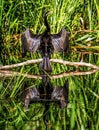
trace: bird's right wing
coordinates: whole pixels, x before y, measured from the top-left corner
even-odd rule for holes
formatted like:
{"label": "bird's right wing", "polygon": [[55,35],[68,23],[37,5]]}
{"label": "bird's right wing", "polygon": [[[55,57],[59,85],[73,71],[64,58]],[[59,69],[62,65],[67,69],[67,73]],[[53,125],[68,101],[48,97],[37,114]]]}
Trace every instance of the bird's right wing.
{"label": "bird's right wing", "polygon": [[21,41],[22,39],[22,56],[24,57],[27,51],[30,52],[36,52],[36,51],[39,47],[40,46],[40,42],[41,36],[39,35],[35,35],[30,31],[32,30],[28,29],[22,34]]}

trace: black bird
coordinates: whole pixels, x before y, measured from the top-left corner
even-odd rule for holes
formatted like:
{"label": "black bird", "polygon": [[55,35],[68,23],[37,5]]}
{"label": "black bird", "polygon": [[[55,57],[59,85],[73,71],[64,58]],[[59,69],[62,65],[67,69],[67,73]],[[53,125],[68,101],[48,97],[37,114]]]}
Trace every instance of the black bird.
{"label": "black bird", "polygon": [[42,69],[47,72],[51,72],[52,71],[49,60],[51,55],[55,49],[56,52],[60,52],[62,51],[66,53],[67,54],[68,54],[69,48],[69,36],[67,31],[63,28],[61,30],[58,34],[50,34],[50,27],[47,21],[47,17],[49,13],[50,12],[46,12],[44,15],[44,23],[46,27],[46,29],[44,33],[40,35],[37,35],[33,34],[31,30],[29,29],[26,30],[22,35],[22,57],[24,57],[27,51],[30,52],[36,52],[38,49],[41,54],[43,59],[41,64],[40,67]]}

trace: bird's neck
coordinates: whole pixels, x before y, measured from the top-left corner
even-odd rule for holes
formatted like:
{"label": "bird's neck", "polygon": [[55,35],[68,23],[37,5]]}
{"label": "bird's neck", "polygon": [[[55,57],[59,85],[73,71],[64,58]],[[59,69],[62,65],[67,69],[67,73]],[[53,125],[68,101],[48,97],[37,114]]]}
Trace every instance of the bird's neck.
{"label": "bird's neck", "polygon": [[50,27],[47,20],[47,16],[44,16],[44,24],[46,27],[46,31],[44,32],[49,33],[50,31]]}

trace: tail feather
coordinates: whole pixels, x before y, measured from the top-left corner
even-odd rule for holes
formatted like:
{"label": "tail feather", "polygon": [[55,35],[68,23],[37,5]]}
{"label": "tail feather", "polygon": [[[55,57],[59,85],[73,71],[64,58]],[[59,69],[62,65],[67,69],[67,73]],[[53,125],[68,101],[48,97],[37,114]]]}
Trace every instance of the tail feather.
{"label": "tail feather", "polygon": [[49,59],[49,57],[43,57],[42,64],[41,62],[40,68],[45,71],[47,72],[51,72],[52,70]]}

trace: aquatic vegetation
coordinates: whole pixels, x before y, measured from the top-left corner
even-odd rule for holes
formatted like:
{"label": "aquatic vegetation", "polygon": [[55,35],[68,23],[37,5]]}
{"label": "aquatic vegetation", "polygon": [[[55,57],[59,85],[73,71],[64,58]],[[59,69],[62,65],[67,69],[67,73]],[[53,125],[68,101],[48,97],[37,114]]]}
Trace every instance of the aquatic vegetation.
{"label": "aquatic vegetation", "polygon": [[[99,5],[98,1],[94,0],[91,1],[87,0],[84,1],[80,0],[73,1],[75,0],[68,1],[66,0],[53,0],[55,1],[44,0],[40,1],[40,0],[35,1],[27,0],[29,1],[24,0],[8,1],[2,0],[0,3],[0,40],[0,65],[10,65],[18,63],[32,59],[35,60],[38,58],[41,58],[41,54],[37,52],[35,54],[31,53],[27,53],[24,60],[21,55],[22,53],[22,49],[21,37],[22,33],[29,27],[33,33],[38,35],[43,33],[45,29],[44,22],[42,17],[46,10],[52,11],[54,12],[48,16],[48,22],[51,26],[51,34],[57,34],[63,26],[70,34],[70,49],[69,56],[66,56],[62,53],[57,54],[55,51],[51,56],[51,58],[56,59],[72,62],[78,62],[91,63],[92,65],[99,66],[99,11]],[[72,75],[68,77],[56,78],[51,79],[51,83],[54,87],[57,86],[63,86],[67,78],[69,83],[69,89],[68,96],[69,103],[65,109],[61,110],[57,104],[52,103],[46,113],[46,118],[48,121],[47,125],[48,129],[68,129],[72,130],[77,129],[94,130],[94,129],[98,130],[99,126],[99,92],[99,76],[98,72],[88,75]],[[10,71],[17,71],[21,73],[17,76],[9,76],[12,78],[1,77],[0,86],[0,129],[34,129],[46,129],[46,127],[43,120],[44,116],[43,114],[45,109],[44,104],[36,103],[30,104],[29,109],[24,111],[23,105],[21,101],[21,97],[23,90],[24,84],[27,84],[29,89],[32,86],[37,86],[41,83],[41,79],[38,78],[34,79],[26,78],[22,73],[34,75],[40,74],[39,69],[39,63],[25,66],[25,65],[14,68]],[[90,71],[90,67],[82,66],[79,67],[60,64],[51,62],[52,72],[53,75],[60,74],[66,72]],[[6,73],[10,75],[10,72]]]}

